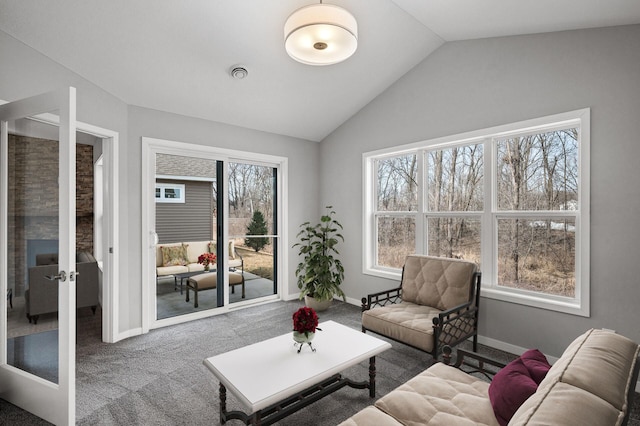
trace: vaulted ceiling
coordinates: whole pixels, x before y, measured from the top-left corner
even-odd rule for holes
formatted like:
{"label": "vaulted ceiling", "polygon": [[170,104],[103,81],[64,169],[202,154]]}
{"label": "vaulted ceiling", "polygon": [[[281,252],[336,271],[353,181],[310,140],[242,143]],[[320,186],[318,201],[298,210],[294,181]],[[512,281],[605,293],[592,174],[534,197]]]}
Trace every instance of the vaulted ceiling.
{"label": "vaulted ceiling", "polygon": [[[0,0],[0,29],[129,104],[315,141],[320,141],[444,43],[451,41],[640,23],[640,1],[633,0],[328,0],[352,12],[358,22],[359,42],[357,52],[345,62],[325,67],[307,66],[292,60],[283,49],[283,24],[292,11],[316,1],[304,0],[108,0],[19,0]],[[231,67],[240,64],[249,70],[248,78],[234,80],[229,73]]]}

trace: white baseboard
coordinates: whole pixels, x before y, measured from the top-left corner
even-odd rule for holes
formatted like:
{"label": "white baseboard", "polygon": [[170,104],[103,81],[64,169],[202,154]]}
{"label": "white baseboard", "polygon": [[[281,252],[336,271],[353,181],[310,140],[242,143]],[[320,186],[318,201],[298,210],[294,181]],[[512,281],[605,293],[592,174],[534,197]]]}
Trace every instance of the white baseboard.
{"label": "white baseboard", "polygon": [[136,328],[124,331],[124,332],[117,333],[115,336],[115,340],[113,343],[132,337],[140,335],[143,335],[141,326],[140,328]]}

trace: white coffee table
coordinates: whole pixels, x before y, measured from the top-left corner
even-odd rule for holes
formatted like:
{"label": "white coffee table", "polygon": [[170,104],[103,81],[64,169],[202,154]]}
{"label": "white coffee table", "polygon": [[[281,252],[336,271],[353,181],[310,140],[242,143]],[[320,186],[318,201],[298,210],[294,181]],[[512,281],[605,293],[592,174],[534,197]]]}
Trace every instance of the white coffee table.
{"label": "white coffee table", "polygon": [[[204,363],[220,381],[220,422],[224,423],[231,419],[240,419],[246,423],[271,424],[345,386],[369,390],[370,397],[375,397],[375,356],[391,347],[390,343],[332,321],[327,321],[320,324],[321,331],[316,332],[313,342],[314,352],[305,344],[299,354],[290,333],[205,359]],[[369,358],[369,380],[358,382],[342,377],[340,372]],[[245,407],[248,412],[226,411],[226,393],[227,389],[235,395]]]}

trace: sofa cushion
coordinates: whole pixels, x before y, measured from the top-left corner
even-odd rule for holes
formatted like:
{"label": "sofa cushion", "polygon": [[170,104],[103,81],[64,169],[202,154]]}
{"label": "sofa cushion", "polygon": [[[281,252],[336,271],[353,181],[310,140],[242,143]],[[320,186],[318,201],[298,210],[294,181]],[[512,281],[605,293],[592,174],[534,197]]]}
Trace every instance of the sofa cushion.
{"label": "sofa cushion", "polygon": [[367,329],[392,338],[401,341],[428,352],[433,351],[433,326],[432,319],[437,316],[441,311],[435,308],[416,304],[408,302],[397,303],[364,311],[362,317],[362,325]]}
{"label": "sofa cushion", "polygon": [[529,374],[535,383],[539,385],[545,377],[551,366],[544,354],[537,349],[529,349],[523,353],[520,357]]}
{"label": "sofa cushion", "polygon": [[373,425],[380,426],[398,426],[402,424],[387,414],[373,406],[368,406],[340,424],[339,426],[369,426]]}
{"label": "sofa cushion", "polygon": [[156,268],[156,272],[157,276],[164,276],[180,274],[190,272],[188,267],[187,266],[179,265],[175,265],[177,266],[159,267]]}
{"label": "sofa cushion", "polygon": [[502,368],[494,377],[490,385],[488,390],[490,401],[499,424],[505,426],[511,419],[513,415],[524,402],[532,395],[536,392],[538,386],[531,376],[527,367],[522,358],[519,357]]}
{"label": "sofa cushion", "polygon": [[[580,388],[556,381],[554,384],[545,388],[539,387],[537,392],[526,401],[522,405],[516,412],[510,422],[508,426],[536,425],[621,425],[625,414],[597,396]],[[601,377],[603,376],[592,372],[591,376]]]}
{"label": "sofa cushion", "polygon": [[[575,339],[565,351],[561,357],[551,368],[544,380],[540,383],[540,387],[550,386],[559,381],[582,389],[603,399],[619,410],[626,411],[627,407],[627,390],[631,384],[635,362],[638,355],[638,344],[625,337],[608,331],[592,329]],[[602,374],[592,374],[595,367]]]}
{"label": "sofa cushion", "polygon": [[186,251],[187,247],[183,244],[176,246],[161,246],[162,258],[162,266],[166,267],[171,266],[186,265],[188,263],[188,259]]}
{"label": "sofa cushion", "polygon": [[476,265],[472,262],[455,259],[428,256],[412,255],[407,257],[405,262],[402,281],[402,300],[421,305],[430,306],[440,310],[449,309],[469,301],[470,289],[474,272],[476,271]]}
{"label": "sofa cushion", "polygon": [[425,371],[381,398],[374,405],[404,425],[498,425],[488,397],[489,383],[465,373],[453,367],[438,362]]}

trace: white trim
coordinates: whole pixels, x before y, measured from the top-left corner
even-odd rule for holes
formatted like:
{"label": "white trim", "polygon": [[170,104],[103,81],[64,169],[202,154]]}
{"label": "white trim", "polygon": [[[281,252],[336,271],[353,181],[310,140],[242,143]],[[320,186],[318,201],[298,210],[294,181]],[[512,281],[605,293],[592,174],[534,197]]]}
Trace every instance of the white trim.
{"label": "white trim", "polygon": [[198,177],[185,176],[167,175],[156,175],[156,179],[169,180],[193,181],[206,182],[214,182],[214,178]]}
{"label": "white trim", "polygon": [[[572,111],[450,136],[362,153],[363,163],[363,273],[384,278],[395,279],[400,277],[400,269],[381,267],[377,265],[376,218],[380,216],[413,216],[416,212],[389,212],[377,211],[376,200],[376,187],[377,177],[375,167],[377,160],[412,154],[418,155],[418,168],[420,192],[424,197],[425,151],[471,144],[482,144],[484,160],[484,211],[462,212],[428,212],[423,200],[417,212],[428,213],[428,217],[477,216],[481,217],[481,248],[483,279],[482,296],[586,317],[590,316],[589,249],[589,193],[590,109],[586,108]],[[578,149],[578,184],[579,190],[577,211],[498,211],[495,196],[495,172],[496,168],[495,141],[516,135],[531,134],[561,129],[575,126],[580,129]],[[575,244],[576,261],[575,266],[576,291],[574,297],[568,298],[507,288],[492,282],[497,272],[497,218],[526,216],[552,218],[575,218],[576,239]],[[416,235],[424,235],[426,213],[416,218]],[[425,237],[421,237],[416,240],[416,253],[427,253]]]}

